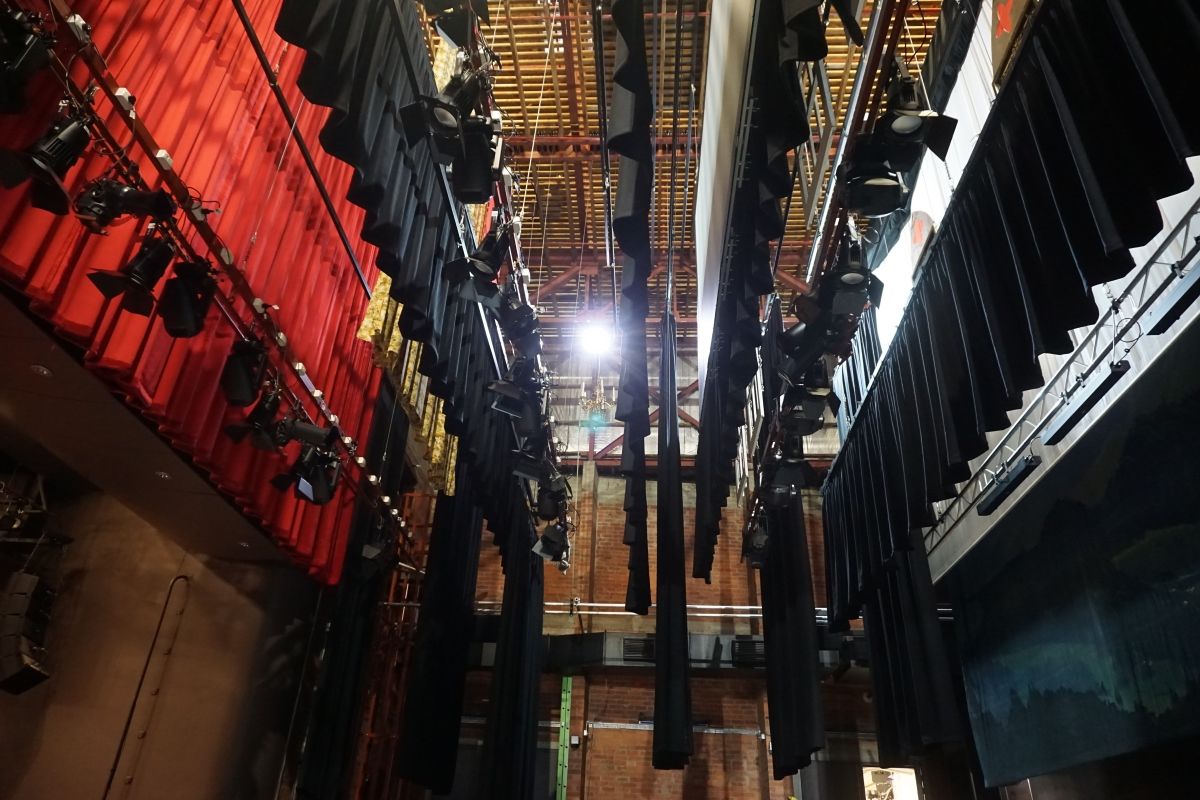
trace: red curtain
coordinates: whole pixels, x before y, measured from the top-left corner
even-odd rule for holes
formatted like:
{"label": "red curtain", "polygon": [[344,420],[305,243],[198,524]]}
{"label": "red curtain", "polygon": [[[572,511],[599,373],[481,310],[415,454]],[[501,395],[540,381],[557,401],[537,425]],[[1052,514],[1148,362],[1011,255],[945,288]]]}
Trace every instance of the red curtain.
{"label": "red curtain", "polygon": [[[93,38],[116,80],[135,96],[137,112],[159,144],[171,153],[175,169],[203,200],[221,206],[209,219],[257,295],[281,308],[274,314],[296,354],[349,435],[364,442],[379,382],[369,346],[354,335],[368,301],[254,56],[249,40],[229,3],[194,0],[79,0],[73,8],[93,26]],[[31,208],[26,188],[0,193],[0,276],[26,294],[34,311],[47,319],[61,336],[85,348],[85,364],[116,389],[133,409],[151,419],[163,436],[209,474],[214,482],[318,580],[334,584],[340,575],[354,496],[344,485],[330,504],[318,508],[272,488],[268,479],[290,466],[295,445],[282,454],[264,453],[226,439],[221,429],[243,413],[227,406],[217,381],[235,335],[232,328],[214,307],[202,334],[192,339],[171,339],[158,320],[122,313],[86,280],[88,270],[120,268],[136,250],[144,226],[131,222],[113,227],[105,237],[87,232],[78,221]],[[246,5],[282,85],[370,283],[375,283],[375,249],[359,239],[364,212],[344,199],[352,170],[317,147],[318,133],[328,112],[305,102],[295,84],[305,53],[284,43],[272,31],[280,0],[247,0]],[[61,92],[51,73],[44,73],[30,90],[30,110],[19,116],[0,117],[0,147],[23,148],[39,138],[53,118]],[[73,192],[108,168],[111,160],[91,150],[66,178]],[[132,139],[104,95],[97,94],[97,113],[122,144]],[[158,177],[150,161],[131,144],[131,153],[152,185]],[[77,60],[70,71],[77,86],[87,85],[86,69]],[[199,236],[191,236],[198,253],[207,252]],[[252,317],[241,304],[235,307],[244,321]],[[60,32],[60,49],[71,39]]]}

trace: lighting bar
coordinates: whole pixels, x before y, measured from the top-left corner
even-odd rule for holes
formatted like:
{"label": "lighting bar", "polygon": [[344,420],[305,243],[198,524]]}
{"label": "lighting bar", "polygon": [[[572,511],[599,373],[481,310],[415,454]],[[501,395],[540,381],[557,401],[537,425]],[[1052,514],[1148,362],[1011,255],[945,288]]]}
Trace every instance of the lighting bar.
{"label": "lighting bar", "polygon": [[1169,329],[1190,306],[1200,298],[1200,260],[1192,264],[1189,272],[1174,282],[1171,288],[1154,307],[1151,313],[1156,322],[1147,332],[1151,335],[1160,335]]}
{"label": "lighting bar", "polygon": [[1132,367],[1127,360],[1122,360],[1109,365],[1109,370],[1092,376],[1089,381],[1069,395],[1067,401],[1051,419],[1041,432],[1040,437],[1045,444],[1050,445],[1058,443]]}
{"label": "lighting bar", "polygon": [[976,506],[978,514],[982,516],[987,516],[993,513],[1042,463],[1041,457],[1034,455],[1029,455],[1021,459],[1005,472],[994,479],[987,490],[980,498]]}

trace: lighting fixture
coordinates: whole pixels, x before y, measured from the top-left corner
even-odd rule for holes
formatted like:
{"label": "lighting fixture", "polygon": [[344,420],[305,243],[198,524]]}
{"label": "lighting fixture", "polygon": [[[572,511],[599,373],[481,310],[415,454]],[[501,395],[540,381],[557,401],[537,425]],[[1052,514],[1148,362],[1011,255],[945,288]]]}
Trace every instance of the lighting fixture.
{"label": "lighting fixture", "polygon": [[[883,160],[865,159],[856,161],[846,170],[846,209],[866,218],[878,218],[887,216],[905,207],[909,196],[909,190],[898,172]],[[867,143],[862,143],[858,149],[864,150]]]}
{"label": "lighting fixture", "polygon": [[305,444],[328,448],[332,445],[337,436],[337,428],[326,428],[306,420],[295,417],[289,417],[280,423],[279,430],[279,437],[284,441],[298,441]]}
{"label": "lighting fixture", "polygon": [[818,319],[809,323],[798,323],[779,334],[779,347],[787,356],[778,368],[778,374],[791,386],[802,385],[811,367],[826,352],[831,320],[828,313],[823,312]]}
{"label": "lighting fixture", "polygon": [[400,112],[401,120],[408,143],[414,145],[423,138],[429,137],[433,146],[435,159],[444,164],[451,164],[456,157],[464,154],[462,120],[473,116],[485,91],[489,88],[490,78],[485,70],[475,68],[469,64],[465,51],[460,51],[458,70],[438,95],[420,98],[417,102],[402,108]]}
{"label": "lighting fixture", "polygon": [[27,84],[32,76],[49,63],[50,40],[36,29],[38,18],[25,12],[6,7],[0,10],[0,114],[17,114],[24,109]]}
{"label": "lighting fixture", "polygon": [[513,296],[500,306],[500,323],[504,334],[509,340],[521,357],[533,358],[540,354],[542,349],[542,340],[540,334],[540,325],[536,309],[528,303],[522,302]]}
{"label": "lighting fixture", "polygon": [[495,182],[502,164],[503,152],[496,142],[497,127],[492,120],[481,117],[470,117],[462,121],[462,151],[454,157],[450,170],[451,184],[455,197],[463,203],[476,204],[485,204],[492,198]]}
{"label": "lighting fixture", "polygon": [[1035,455],[1029,455],[1021,459],[997,476],[989,485],[979,499],[976,506],[977,512],[980,516],[987,516],[993,513],[1036,469],[1042,463],[1042,459]]}
{"label": "lighting fixture", "polygon": [[553,520],[561,518],[566,512],[566,505],[569,493],[569,487],[566,479],[561,473],[555,472],[547,479],[539,483],[536,499],[536,511],[539,518],[545,520]]}
{"label": "lighting fixture", "polygon": [[276,476],[270,481],[276,489],[283,491],[290,487],[294,489],[295,496],[316,505],[326,504],[332,499],[336,484],[340,476],[341,462],[336,456],[313,445],[309,444],[302,447],[300,454],[289,471]]}
{"label": "lighting fixture", "polygon": [[916,165],[926,147],[945,160],[957,123],[955,118],[939,114],[929,109],[927,100],[918,80],[901,73],[893,78],[888,84],[888,111],[874,126],[874,133],[887,148],[889,165],[899,171],[904,173]]}
{"label": "lighting fixture", "polygon": [[261,399],[246,416],[243,422],[229,425],[224,430],[226,435],[235,442],[240,443],[249,435],[251,445],[257,449],[268,451],[272,451],[282,444],[278,435],[279,428],[276,421],[281,404],[279,388],[273,388],[262,395]]}
{"label": "lighting fixture", "polygon": [[1082,385],[1069,394],[1065,402],[1041,431],[1040,437],[1045,444],[1050,445],[1058,443],[1100,400],[1131,368],[1130,362],[1123,360],[1108,364],[1108,370],[1099,369]]}
{"label": "lighting fixture", "polygon": [[769,543],[769,532],[765,521],[760,517],[755,517],[744,530],[743,539],[742,555],[745,562],[751,567],[761,569],[765,564],[767,550]]}
{"label": "lighting fixture", "polygon": [[579,349],[585,353],[596,356],[602,356],[611,352],[615,338],[610,327],[597,322],[590,322],[583,325],[575,331]]}
{"label": "lighting fixture", "polygon": [[568,526],[560,521],[546,525],[541,535],[533,547],[533,552],[548,562],[565,563],[568,557],[570,547],[569,543]]}
{"label": "lighting fixture", "polygon": [[[1182,265],[1187,260],[1186,256],[1176,267],[1175,273],[1177,278],[1169,290],[1152,309],[1151,318],[1155,320],[1148,332],[1151,335],[1160,335],[1179,319],[1186,310],[1200,298],[1200,261],[1193,260],[1191,267],[1185,274]],[[1193,259],[1200,251],[1200,241],[1192,248],[1191,255]]]}
{"label": "lighting fixture", "polygon": [[804,386],[793,386],[784,394],[783,407],[780,422],[786,431],[805,436],[815,433],[823,427],[827,397],[809,392]]}
{"label": "lighting fixture", "polygon": [[470,256],[457,259],[446,264],[445,271],[445,278],[452,283],[458,283],[473,278],[486,282],[494,282],[507,257],[512,231],[511,226],[505,223],[493,225],[477,248]]}
{"label": "lighting fixture", "polygon": [[266,373],[267,363],[266,348],[262,341],[255,339],[236,340],[222,370],[220,384],[228,403],[235,407],[245,407],[251,405],[258,397]]}
{"label": "lighting fixture", "polygon": [[203,330],[205,316],[213,301],[216,290],[216,284],[208,262],[180,262],[174,268],[174,276],[165,282],[157,310],[168,335],[177,338],[192,338]]}
{"label": "lighting fixture", "polygon": [[73,204],[75,214],[89,229],[99,232],[111,225],[118,217],[129,214],[138,217],[150,217],[160,222],[173,217],[177,207],[169,193],[162,189],[152,190],[141,190],[108,178],[100,178],[90,182],[76,197]]}
{"label": "lighting fixture", "polygon": [[23,151],[0,149],[0,184],[7,188],[14,188],[28,180],[34,181],[30,200],[34,207],[59,215],[68,215],[71,205],[70,196],[63,182],[65,175],[86,150],[90,139],[85,122],[77,116],[58,118],[38,141]]}
{"label": "lighting fixture", "polygon": [[175,248],[169,240],[152,231],[145,236],[138,251],[128,264],[118,271],[106,271],[94,270],[88,273],[88,278],[105,297],[111,299],[122,295],[121,308],[135,314],[148,317],[153,310],[155,301],[153,291],[165,272],[175,254]]}

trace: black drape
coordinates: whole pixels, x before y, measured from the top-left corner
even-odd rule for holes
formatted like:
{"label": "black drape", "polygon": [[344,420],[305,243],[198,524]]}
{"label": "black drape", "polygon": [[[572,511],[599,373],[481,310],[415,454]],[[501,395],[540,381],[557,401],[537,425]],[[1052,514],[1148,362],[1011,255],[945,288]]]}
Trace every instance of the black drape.
{"label": "black drape", "polygon": [[[364,544],[391,544],[378,541],[378,514],[361,501],[350,536],[342,579],[335,591],[324,663],[313,699],[306,736],[308,744],[297,781],[299,796],[330,797],[340,794],[348,782],[359,738],[365,673],[369,661],[372,632],[382,586],[388,574],[381,564],[362,555]],[[385,384],[380,390],[372,417],[371,430],[360,452],[367,460],[367,469],[380,476],[382,490],[397,496],[403,489],[404,464],[403,449],[408,433],[408,419],[398,408],[394,392]]]}
{"label": "black drape", "polygon": [[819,683],[819,652],[807,538],[801,495],[798,491],[787,506],[767,508],[764,522],[767,526],[767,549],[761,569],[764,644],[766,655],[768,712],[771,732],[773,772],[776,781],[792,775],[810,763],[812,754],[823,746],[824,732]]}
{"label": "black drape", "polygon": [[536,765],[539,682],[542,670],[543,560],[532,552],[535,534],[523,499],[514,496],[509,520],[512,527],[505,533],[512,541],[505,562],[505,581],[495,668],[493,673],[484,762],[488,798],[492,800],[522,800],[533,797]]}
{"label": "black drape", "polygon": [[436,503],[405,706],[402,745],[398,750],[398,769],[403,776],[441,794],[451,791],[457,754],[470,638],[467,634],[472,628],[482,523],[482,511],[470,501],[472,482],[461,455],[456,476],[456,496],[440,494]]}
{"label": "black drape", "polygon": [[692,751],[691,710],[684,543],[682,485],[676,392],[676,325],[673,315],[668,311],[663,314],[661,331],[662,353],[660,375],[660,414],[658,424],[658,494],[656,528],[657,546],[657,575],[655,637],[655,696],[653,764],[656,769],[681,769],[686,765]]}
{"label": "black drape", "polygon": [[645,48],[644,5],[640,0],[614,0],[611,13],[616,33],[616,61],[614,69],[608,147],[620,156],[618,183],[613,222],[614,234],[623,255],[621,265],[621,299],[619,314],[622,358],[615,417],[624,423],[621,470],[626,479],[624,543],[629,547],[626,609],[639,614],[647,614],[651,604],[647,532],[645,438],[649,433],[649,394],[646,340],[646,318],[649,310],[647,283],[652,266],[649,218],[652,196],[654,161],[650,124],[653,114],[653,100]]}
{"label": "black drape", "polygon": [[[908,310],[872,384],[869,370],[843,370],[838,381],[845,441],[824,488],[830,620],[836,628],[864,611],[873,654],[882,747],[900,756],[956,734],[936,687],[944,666],[924,548],[915,531],[931,523],[930,502],[955,496],[957,484],[970,477],[970,460],[986,450],[986,433],[1008,427],[1007,411],[1020,407],[1022,391],[1043,385],[1039,354],[1071,350],[1069,331],[1099,318],[1090,287],[1125,275],[1134,265],[1128,248],[1147,243],[1162,226],[1155,199],[1190,186],[1191,176],[1183,158],[1196,153],[1200,122],[1175,70],[1186,68],[1183,52],[1200,49],[1200,15],[1186,2],[1162,3],[1151,16],[1134,0],[1047,0],[1035,13],[1031,31],[998,98],[939,229],[924,258]],[[1124,108],[1141,114],[1101,115],[1102,103],[1119,87]]]}

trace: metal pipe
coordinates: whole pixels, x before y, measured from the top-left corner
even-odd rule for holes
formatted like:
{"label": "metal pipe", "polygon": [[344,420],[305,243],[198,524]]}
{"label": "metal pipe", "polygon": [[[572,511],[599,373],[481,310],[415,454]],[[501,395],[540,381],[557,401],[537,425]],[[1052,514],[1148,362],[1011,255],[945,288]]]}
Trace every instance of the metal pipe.
{"label": "metal pipe", "polygon": [[326,210],[332,221],[361,286],[368,299],[372,296],[372,289],[367,280],[329,193],[305,140],[298,128],[296,118],[278,83],[277,78],[242,0],[230,0],[249,39],[263,73],[287,124],[293,131],[293,135],[310,175],[314,181]]}
{"label": "metal pipe", "polygon": [[866,93],[871,84],[870,79],[879,68],[885,44],[884,31],[896,8],[897,0],[883,0],[874,10],[866,37],[863,59],[857,72],[843,125],[843,135],[839,141],[838,149],[831,166],[826,198],[817,227],[818,231],[809,254],[809,262],[806,273],[806,283],[813,284],[825,260],[828,245],[832,238],[836,221],[840,216],[840,207],[837,214],[830,213],[839,200],[838,191],[840,187],[838,177],[839,168],[859,133],[859,120],[865,108]]}
{"label": "metal pipe", "polygon": [[605,73],[606,67],[604,44],[604,31],[601,10],[601,0],[594,0],[592,11],[593,42],[596,71],[597,104],[599,127],[599,141],[603,194],[605,255],[611,278],[611,298],[614,332],[619,330],[617,295],[618,278],[615,261],[615,252],[613,234],[613,213],[611,191],[611,167],[608,146],[607,90]]}

